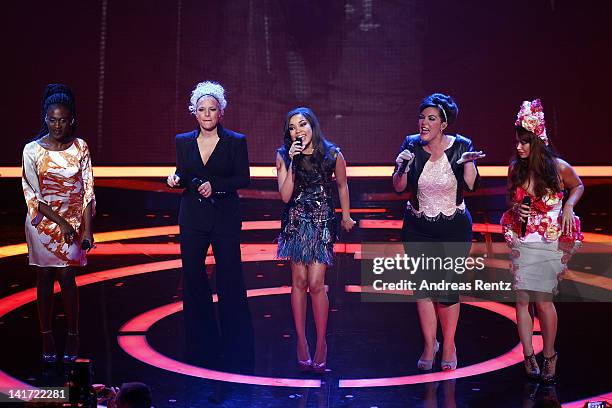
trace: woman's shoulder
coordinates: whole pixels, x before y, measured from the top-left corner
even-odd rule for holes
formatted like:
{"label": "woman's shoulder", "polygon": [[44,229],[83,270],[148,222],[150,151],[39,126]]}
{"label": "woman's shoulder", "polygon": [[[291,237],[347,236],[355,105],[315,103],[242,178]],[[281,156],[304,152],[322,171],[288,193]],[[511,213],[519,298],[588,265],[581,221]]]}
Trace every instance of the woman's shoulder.
{"label": "woman's shoulder", "polygon": [[555,157],[554,160],[558,170],[563,171],[571,168],[571,166],[569,163],[562,159],[558,157]]}
{"label": "woman's shoulder", "polygon": [[74,144],[81,149],[88,150],[88,148],[89,150],[87,142],[84,139],[76,137],[74,141]]}
{"label": "woman's shoulder", "polygon": [[459,145],[463,145],[464,146],[469,147],[473,145],[473,143],[471,139],[465,136],[458,134],[457,134],[453,137],[455,137],[455,143]]}
{"label": "woman's shoulder", "polygon": [[221,132],[224,136],[229,138],[233,140],[241,141],[246,139],[246,137],[244,134],[230,130],[225,128],[220,128]]}
{"label": "woman's shoulder", "polygon": [[189,140],[193,140],[197,137],[198,131],[199,130],[193,130],[191,131],[177,134],[175,137],[177,142],[183,142]]}
{"label": "woman's shoulder", "polygon": [[32,140],[25,145],[23,149],[23,152],[26,153],[33,152],[37,150],[37,149],[41,147],[39,143],[40,138],[37,137],[36,139]]}

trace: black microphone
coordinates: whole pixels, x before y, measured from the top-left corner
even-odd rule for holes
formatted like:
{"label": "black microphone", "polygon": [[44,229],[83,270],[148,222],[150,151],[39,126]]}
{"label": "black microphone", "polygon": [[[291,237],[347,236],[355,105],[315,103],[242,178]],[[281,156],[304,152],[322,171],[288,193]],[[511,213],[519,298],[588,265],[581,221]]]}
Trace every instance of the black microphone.
{"label": "black microphone", "polygon": [[195,186],[196,190],[205,182],[195,176],[192,180],[192,182]]}
{"label": "black microphone", "polygon": [[92,249],[92,245],[90,241],[86,239],[82,241],[81,245],[81,249],[88,251],[88,250]]}
{"label": "black microphone", "polygon": [[[526,220],[522,220],[521,225],[521,236],[524,237],[526,233],[526,231],[528,219],[524,219]],[[531,206],[531,197],[529,196],[525,196],[522,201],[522,204],[529,206]]]}
{"label": "black microphone", "polygon": [[[294,170],[295,170],[297,165],[298,165],[298,161],[301,161],[303,157],[301,152],[299,152],[294,156],[292,164]],[[296,145],[303,146],[303,138],[302,136],[298,136],[296,139]]]}
{"label": "black microphone", "polygon": [[[410,161],[403,159],[398,170],[398,174],[401,175],[403,175]],[[412,142],[407,146],[407,150],[414,154],[414,146]]]}

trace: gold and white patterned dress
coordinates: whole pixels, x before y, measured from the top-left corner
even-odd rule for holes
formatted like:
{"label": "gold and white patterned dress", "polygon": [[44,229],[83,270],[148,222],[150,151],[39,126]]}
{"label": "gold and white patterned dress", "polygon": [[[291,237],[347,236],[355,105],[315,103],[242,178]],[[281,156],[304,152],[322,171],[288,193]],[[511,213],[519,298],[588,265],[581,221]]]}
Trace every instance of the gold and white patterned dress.
{"label": "gold and white patterned dress", "polygon": [[[89,150],[85,140],[76,138],[70,147],[61,151],[47,150],[36,141],[32,141],[23,148],[22,185],[27,206],[25,229],[30,265],[45,267],[85,266],[87,262],[86,251],[81,249],[81,242],[84,231],[83,216],[86,208],[91,202],[93,214],[95,210],[95,199],[93,185],[93,175]],[[61,232],[59,225],[42,215],[38,210],[39,202],[45,203],[73,226],[77,234],[71,245],[66,243]]]}

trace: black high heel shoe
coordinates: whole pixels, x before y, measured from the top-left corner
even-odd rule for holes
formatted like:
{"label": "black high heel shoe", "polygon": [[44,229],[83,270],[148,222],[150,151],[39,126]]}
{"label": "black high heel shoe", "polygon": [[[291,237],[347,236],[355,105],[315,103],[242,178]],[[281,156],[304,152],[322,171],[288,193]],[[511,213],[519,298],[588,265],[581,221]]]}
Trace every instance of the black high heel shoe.
{"label": "black high heel shoe", "polygon": [[556,366],[558,359],[558,353],[556,352],[550,357],[544,357],[543,367],[541,375],[541,381],[546,384],[554,384],[556,380]]}
{"label": "black high heel shoe", "polygon": [[[73,364],[76,360],[78,357],[77,353],[78,347],[78,340],[79,342],[78,336],[79,336],[78,332],[74,333],[68,332],[67,335],[69,336],[73,336],[74,340],[76,344],[74,348],[74,352],[72,353],[65,352],[62,359],[63,363],[68,364]],[[66,349],[68,349],[68,339],[66,343]]]}
{"label": "black high heel shoe", "polygon": [[[57,362],[57,355],[55,351],[54,351],[50,353],[44,351],[41,355],[41,359],[43,363],[48,364],[53,364]],[[47,330],[49,331],[41,331],[41,336],[46,336],[50,335],[51,336],[51,340],[53,340],[53,335],[52,330]],[[53,344],[53,350],[54,348],[54,340],[50,343]],[[43,351],[44,349],[44,342],[43,340]]]}
{"label": "black high heel shoe", "polygon": [[524,356],[524,365],[527,377],[536,380],[540,378],[541,373],[534,352],[529,356]]}

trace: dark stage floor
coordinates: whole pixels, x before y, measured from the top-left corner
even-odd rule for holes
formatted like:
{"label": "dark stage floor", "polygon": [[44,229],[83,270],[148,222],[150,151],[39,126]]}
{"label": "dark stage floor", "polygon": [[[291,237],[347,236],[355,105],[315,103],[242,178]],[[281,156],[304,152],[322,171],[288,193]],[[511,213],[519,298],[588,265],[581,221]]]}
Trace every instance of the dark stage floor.
{"label": "dark stage floor", "polygon": [[[97,186],[98,214],[96,220],[98,248],[90,253],[89,264],[78,278],[81,301],[81,356],[94,360],[94,382],[115,385],[130,381],[143,381],[151,387],[156,407],[532,407],[537,400],[554,399],[566,406],[583,406],[574,400],[612,398],[611,356],[609,349],[611,304],[606,302],[558,303],[559,329],[557,340],[559,381],[551,387],[525,381],[515,323],[507,317],[513,315],[512,303],[475,302],[463,304],[457,334],[459,370],[449,373],[439,372],[439,361],[433,372],[421,374],[416,367],[422,343],[415,305],[411,302],[362,302],[358,289],[360,282],[360,261],[355,258],[356,245],[340,245],[336,264],[327,273],[330,301],[328,372],[321,376],[298,374],[295,364],[295,339],[289,299],[290,266],[274,259],[274,244],[282,203],[274,197],[275,180],[256,180],[242,195],[245,226],[242,239],[244,268],[256,333],[256,362],[252,371],[234,376],[187,365],[183,360],[183,339],[177,219],[178,195],[164,189],[162,184],[145,180],[98,179]],[[35,274],[27,268],[23,245],[23,222],[25,209],[18,179],[0,179],[0,193],[3,197],[2,228],[0,303],[0,334],[3,346],[0,350],[0,382],[5,386],[19,381],[36,386],[62,385],[65,367],[39,364],[40,340],[35,303]],[[350,182],[354,218],[363,222],[354,232],[340,234],[341,244],[399,240],[397,224],[367,224],[368,220],[399,220],[405,200],[392,193],[389,179],[355,179]],[[592,234],[587,239],[611,243],[612,225],[609,208],[612,179],[586,179],[586,193],[576,212],[583,217],[583,230]],[[484,179],[479,192],[466,198],[476,225],[497,224],[505,205],[504,179]],[[56,307],[55,334],[59,350],[64,344],[65,325],[59,294]],[[579,254],[570,262],[570,269],[589,275],[593,254]],[[498,233],[475,232],[475,240],[501,249],[502,236]],[[612,274],[608,265],[607,276],[596,282],[573,282],[577,287],[594,285],[603,291]],[[314,324],[308,315],[309,342],[314,349]]]}

